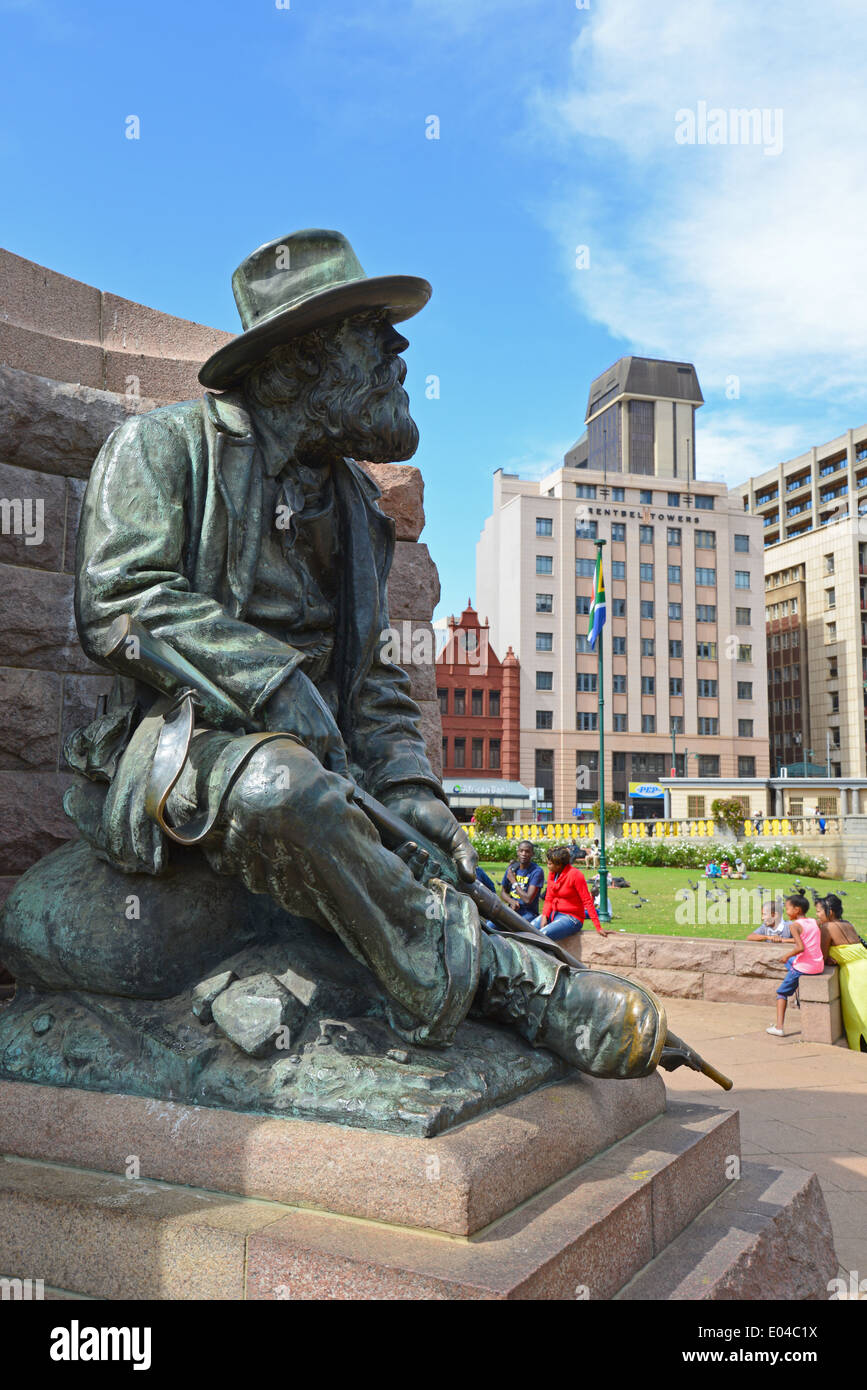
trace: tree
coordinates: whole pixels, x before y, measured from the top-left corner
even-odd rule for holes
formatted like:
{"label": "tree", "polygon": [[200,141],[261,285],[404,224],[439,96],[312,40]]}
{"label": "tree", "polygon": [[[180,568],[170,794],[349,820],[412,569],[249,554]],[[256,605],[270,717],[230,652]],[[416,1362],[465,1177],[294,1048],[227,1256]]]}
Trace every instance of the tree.
{"label": "tree", "polygon": [[490,833],[502,817],[499,809],[489,805],[480,805],[474,809],[474,822],[477,829],[482,833]]}
{"label": "tree", "polygon": [[[620,802],[605,802],[605,811],[606,830],[618,827],[624,819],[624,809]],[[600,802],[598,801],[590,807],[590,814],[593,820],[598,824],[600,820]]]}
{"label": "tree", "polygon": [[737,798],[715,799],[711,806],[712,815],[715,823],[729,829],[738,838],[742,832],[745,815],[742,802]]}

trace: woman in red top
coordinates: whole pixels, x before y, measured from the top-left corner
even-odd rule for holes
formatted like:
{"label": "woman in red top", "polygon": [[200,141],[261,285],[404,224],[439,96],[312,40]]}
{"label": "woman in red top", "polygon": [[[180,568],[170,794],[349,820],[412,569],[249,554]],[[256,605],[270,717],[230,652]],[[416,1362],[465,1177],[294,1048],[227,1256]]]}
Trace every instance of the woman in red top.
{"label": "woman in red top", "polygon": [[582,930],[585,916],[590,916],[597,932],[604,936],[610,934],[601,925],[593,900],[584,875],[575,865],[571,864],[569,851],[564,847],[554,847],[547,852],[547,859],[549,871],[543,913],[535,919],[533,925],[551,939],[557,940],[571,936]]}

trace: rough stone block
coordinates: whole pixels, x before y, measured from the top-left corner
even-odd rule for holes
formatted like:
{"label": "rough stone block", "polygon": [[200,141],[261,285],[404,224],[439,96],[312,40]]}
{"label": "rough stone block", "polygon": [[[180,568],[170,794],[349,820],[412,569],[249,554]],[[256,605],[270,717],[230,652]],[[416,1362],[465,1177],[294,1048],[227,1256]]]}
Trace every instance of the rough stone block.
{"label": "rough stone block", "polygon": [[841,1000],[838,998],[828,1003],[820,1003],[805,1001],[802,993],[801,1000],[800,1018],[803,1041],[817,1042],[832,1045],[844,1036]]}
{"label": "rough stone block", "polygon": [[100,337],[100,292],[97,288],[61,274],[6,250],[0,250],[0,297],[4,320],[64,339],[71,339],[97,344]]}
{"label": "rough stone block", "polygon": [[803,975],[799,987],[799,991],[801,1002],[829,1004],[840,997],[839,972],[836,964],[826,965],[821,974],[813,975]]}
{"label": "rough stone block", "polygon": [[54,379],[60,370],[42,376],[0,364],[0,457],[7,464],[42,470],[49,474],[87,478],[94,458],[110,433],[131,414],[139,414],[154,408],[156,401],[130,397]]}
{"label": "rough stone block", "polygon": [[741,976],[728,977],[708,973],[703,976],[704,987],[703,996],[708,1001],[731,1003],[766,1004],[772,1011],[775,1006],[777,981],[773,979],[759,979]]}
{"label": "rough stone block", "polygon": [[395,544],[394,559],[388,583],[389,615],[391,621],[406,619],[429,620],[440,598],[440,585],[437,569],[429,554],[427,545],[422,543],[400,541]]}
{"label": "rough stone block", "polygon": [[53,770],[57,768],[58,750],[58,727],[61,693],[61,676],[50,672],[0,667],[0,770]]}
{"label": "rough stone block", "polygon": [[215,351],[231,339],[234,334],[212,328],[165,313],[107,292],[102,292],[101,340],[106,350],[126,354],[138,354],[170,359],[186,359],[200,364]]}
{"label": "rough stone block", "polygon": [[0,320],[0,360],[21,371],[99,389],[103,386],[103,354],[100,345],[60,338]]}
{"label": "rough stone block", "polygon": [[56,476],[0,463],[0,562],[49,570],[61,570],[65,529],[66,489],[64,481]]}
{"label": "rough stone block", "polygon": [[94,672],[98,669],[89,662],[80,646],[74,621],[73,600],[74,582],[72,576],[0,564],[0,665],[56,671]]}
{"label": "rough stone block", "polygon": [[694,971],[654,969],[636,966],[625,973],[631,978],[646,985],[649,989],[662,996],[697,999],[702,997],[703,983],[703,974]]}
{"label": "rough stone block", "polygon": [[72,780],[71,774],[64,775],[56,772],[22,772],[2,771],[0,775],[0,876],[18,875],[46,854],[58,848],[77,834],[75,827],[63,813],[61,796]]}
{"label": "rough stone block", "polygon": [[119,394],[129,393],[151,399],[155,402],[174,402],[201,398],[204,389],[197,380],[198,372],[207,354],[193,361],[142,355],[134,353],[107,351],[104,357],[104,385],[107,390]]}
{"label": "rough stone block", "polygon": [[377,464],[359,460],[359,464],[378,485],[382,493],[379,503],[380,508],[395,522],[397,541],[417,541],[426,522],[423,505],[424,485],[420,469],[411,465],[387,463]]}
{"label": "rough stone block", "polygon": [[591,922],[579,933],[564,940],[562,944],[568,952],[584,963],[598,968],[631,966],[635,964],[636,938],[632,936],[613,932],[605,939],[595,932]]}
{"label": "rough stone block", "polygon": [[713,941],[704,941],[685,938],[640,938],[636,939],[636,968],[651,967],[657,969],[725,973],[732,973],[734,955],[732,945]]}
{"label": "rough stone block", "polygon": [[776,980],[782,979],[786,972],[786,966],[781,962],[780,957],[791,943],[747,942],[740,942],[734,944],[734,970],[737,975]]}

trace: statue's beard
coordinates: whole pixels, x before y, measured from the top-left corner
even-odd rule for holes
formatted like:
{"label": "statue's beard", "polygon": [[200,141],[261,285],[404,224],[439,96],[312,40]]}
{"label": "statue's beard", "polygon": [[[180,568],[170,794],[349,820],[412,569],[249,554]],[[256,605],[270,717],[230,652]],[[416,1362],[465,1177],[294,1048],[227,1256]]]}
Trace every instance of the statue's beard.
{"label": "statue's beard", "polygon": [[409,412],[409,398],[401,383],[405,370],[404,364],[397,359],[380,370],[382,378],[371,386],[369,380],[342,400],[341,419],[336,431],[341,436],[341,450],[347,456],[377,463],[408,460],[415,454],[419,441],[418,429]]}

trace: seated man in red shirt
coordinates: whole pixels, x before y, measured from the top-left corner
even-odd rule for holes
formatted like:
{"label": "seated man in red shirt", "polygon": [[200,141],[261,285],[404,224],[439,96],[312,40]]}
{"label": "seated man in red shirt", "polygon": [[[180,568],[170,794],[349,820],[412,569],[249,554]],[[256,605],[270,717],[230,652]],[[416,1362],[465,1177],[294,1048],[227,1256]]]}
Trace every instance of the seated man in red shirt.
{"label": "seated man in red shirt", "polygon": [[564,847],[552,847],[547,854],[549,872],[543,912],[533,923],[534,927],[553,940],[563,939],[581,931],[585,917],[589,915],[597,932],[604,936],[610,934],[600,923],[594,902],[583,873],[571,863],[569,850]]}

